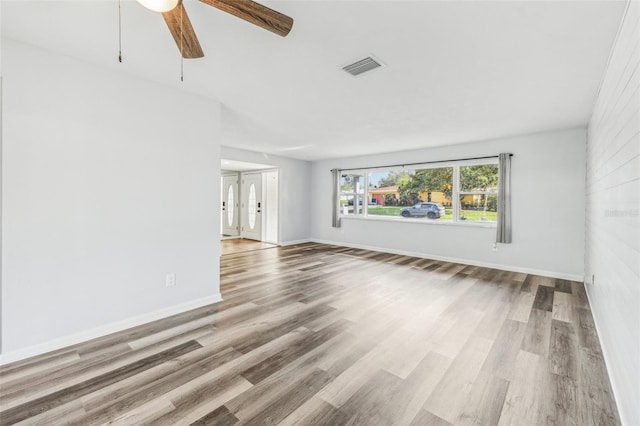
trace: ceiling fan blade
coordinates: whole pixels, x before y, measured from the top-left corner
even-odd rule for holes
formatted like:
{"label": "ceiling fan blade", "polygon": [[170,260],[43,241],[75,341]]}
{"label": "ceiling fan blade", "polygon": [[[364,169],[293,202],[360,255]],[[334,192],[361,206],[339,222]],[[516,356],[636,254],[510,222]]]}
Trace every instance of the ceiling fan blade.
{"label": "ceiling fan blade", "polygon": [[162,14],[169,29],[178,47],[181,51],[182,56],[187,59],[200,58],[204,56],[203,52],[182,2],[180,2],[175,8],[168,12],[163,12]]}
{"label": "ceiling fan blade", "polygon": [[199,0],[204,3],[224,11],[283,37],[287,35],[291,29],[293,24],[293,18],[280,13],[260,4],[250,0]]}

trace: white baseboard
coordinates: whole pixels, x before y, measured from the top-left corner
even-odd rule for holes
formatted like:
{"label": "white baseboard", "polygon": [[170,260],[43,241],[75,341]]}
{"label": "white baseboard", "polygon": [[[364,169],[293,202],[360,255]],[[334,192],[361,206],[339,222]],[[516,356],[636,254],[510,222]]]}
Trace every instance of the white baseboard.
{"label": "white baseboard", "polygon": [[47,342],[21,349],[7,353],[0,354],[0,365],[3,365],[56,350],[101,337],[157,320],[204,306],[222,301],[221,293],[215,293],[213,295],[161,309],[151,312],[84,331],[52,340]]}
{"label": "white baseboard", "polygon": [[300,240],[283,242],[280,243],[280,246],[288,246],[307,243],[314,241],[315,240],[309,239],[302,239],[304,240]]}
{"label": "white baseboard", "polygon": [[518,267],[510,265],[506,265],[484,262],[468,259],[440,256],[408,251],[391,249],[389,248],[370,246],[333,241],[324,240],[312,238],[310,242],[354,248],[396,254],[414,257],[470,265],[521,273],[531,274],[555,278],[582,282],[585,278],[582,276],[551,271]]}

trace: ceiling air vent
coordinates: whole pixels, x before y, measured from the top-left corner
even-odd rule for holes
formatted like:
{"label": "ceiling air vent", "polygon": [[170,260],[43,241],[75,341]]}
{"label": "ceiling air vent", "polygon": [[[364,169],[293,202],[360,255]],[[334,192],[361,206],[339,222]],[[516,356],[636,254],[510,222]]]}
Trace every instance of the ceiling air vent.
{"label": "ceiling air vent", "polygon": [[384,67],[385,65],[378,59],[370,56],[363,59],[348,65],[342,67],[343,70],[354,76],[356,76],[379,67]]}

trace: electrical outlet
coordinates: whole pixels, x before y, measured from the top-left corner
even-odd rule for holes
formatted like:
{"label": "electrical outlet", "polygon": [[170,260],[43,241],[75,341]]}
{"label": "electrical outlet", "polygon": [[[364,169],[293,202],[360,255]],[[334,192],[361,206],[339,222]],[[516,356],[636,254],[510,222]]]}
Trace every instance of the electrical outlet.
{"label": "electrical outlet", "polygon": [[492,251],[498,251],[498,248],[497,243],[494,242],[492,246]]}
{"label": "electrical outlet", "polygon": [[176,277],[175,273],[168,273],[170,274],[166,274],[166,278],[165,281],[166,287],[170,287],[175,286],[176,282]]}

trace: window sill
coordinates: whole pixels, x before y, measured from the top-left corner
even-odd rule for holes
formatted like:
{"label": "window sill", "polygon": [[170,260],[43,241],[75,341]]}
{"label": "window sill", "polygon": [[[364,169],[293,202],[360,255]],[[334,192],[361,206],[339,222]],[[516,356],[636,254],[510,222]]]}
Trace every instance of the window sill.
{"label": "window sill", "polygon": [[400,223],[404,223],[423,224],[433,226],[456,226],[478,228],[485,228],[496,229],[498,225],[494,222],[485,223],[481,222],[471,222],[461,221],[457,222],[415,218],[402,218],[374,216],[340,216],[341,219],[367,221],[376,221]]}

